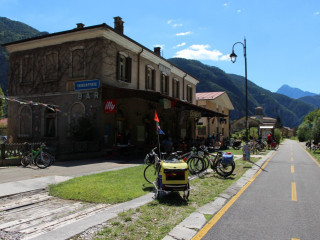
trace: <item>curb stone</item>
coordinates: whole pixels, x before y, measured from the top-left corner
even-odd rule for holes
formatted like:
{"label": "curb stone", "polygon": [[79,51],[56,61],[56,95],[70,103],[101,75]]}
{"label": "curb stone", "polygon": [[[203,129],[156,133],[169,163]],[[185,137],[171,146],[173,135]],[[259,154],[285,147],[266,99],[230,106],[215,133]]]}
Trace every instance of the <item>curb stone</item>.
{"label": "curb stone", "polygon": [[[254,166],[246,171],[243,175],[238,181],[234,183],[222,193],[212,202],[205,205],[197,209],[196,212],[190,214],[188,218],[187,218],[168,233],[162,240],[188,240],[193,238],[198,232],[194,230],[199,230],[206,225],[206,221],[202,221],[200,220],[205,219],[204,214],[209,214],[213,215],[217,213],[241,188],[247,184],[254,175],[258,172],[260,168],[266,161],[272,155],[273,151],[271,151],[266,155],[255,164],[259,166]],[[199,216],[202,215],[203,217]]]}

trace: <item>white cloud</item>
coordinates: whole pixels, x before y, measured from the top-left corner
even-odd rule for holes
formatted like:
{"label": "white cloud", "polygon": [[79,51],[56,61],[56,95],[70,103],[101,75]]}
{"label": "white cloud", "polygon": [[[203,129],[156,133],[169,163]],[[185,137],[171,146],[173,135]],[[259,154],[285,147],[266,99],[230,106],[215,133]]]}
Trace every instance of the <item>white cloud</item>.
{"label": "white cloud", "polygon": [[172,26],[174,28],[181,27],[184,25],[180,23],[175,23],[174,24],[175,20],[168,20],[167,23],[168,24]]}
{"label": "white cloud", "polygon": [[203,60],[223,61],[231,60],[230,59],[229,55],[223,55],[219,50],[213,49],[215,50],[210,50],[210,45],[197,45],[195,44],[183,50],[177,52],[174,57],[184,58],[188,59]]}
{"label": "white cloud", "polygon": [[318,11],[319,12],[315,12],[314,15],[320,15],[320,12]]}
{"label": "white cloud", "polygon": [[178,48],[186,45],[186,44],[187,43],[183,42],[175,46],[174,47],[174,48]]}
{"label": "white cloud", "polygon": [[189,32],[177,33],[176,36],[184,36],[188,35],[192,33],[191,31],[187,31]]}
{"label": "white cloud", "polygon": [[239,14],[243,11],[240,9],[236,11],[238,12],[237,13]]}
{"label": "white cloud", "polygon": [[178,27],[182,27],[184,25],[182,24],[175,24],[171,25],[175,28]]}
{"label": "white cloud", "polygon": [[224,3],[223,6],[226,7],[230,5],[228,3]]}

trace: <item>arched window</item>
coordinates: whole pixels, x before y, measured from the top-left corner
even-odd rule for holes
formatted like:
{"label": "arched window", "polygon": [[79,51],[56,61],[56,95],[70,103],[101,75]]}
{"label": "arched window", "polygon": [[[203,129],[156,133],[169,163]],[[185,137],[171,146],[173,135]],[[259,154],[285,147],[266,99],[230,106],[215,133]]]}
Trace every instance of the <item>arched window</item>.
{"label": "arched window", "polygon": [[79,118],[85,115],[85,107],[83,103],[79,102],[77,102],[72,105],[69,112],[69,124],[71,124],[72,125],[77,123]]}
{"label": "arched window", "polygon": [[32,110],[30,106],[21,106],[19,110],[19,136],[22,137],[31,137],[32,133]]}

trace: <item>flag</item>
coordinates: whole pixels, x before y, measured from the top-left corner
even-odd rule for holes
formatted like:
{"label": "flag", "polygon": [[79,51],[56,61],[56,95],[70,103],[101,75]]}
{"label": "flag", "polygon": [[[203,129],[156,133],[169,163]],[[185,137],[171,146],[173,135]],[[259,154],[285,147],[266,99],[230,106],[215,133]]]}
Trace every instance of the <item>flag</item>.
{"label": "flag", "polygon": [[159,123],[159,119],[157,115],[157,112],[155,110],[155,114],[154,121],[155,121]]}
{"label": "flag", "polygon": [[159,123],[157,123],[157,128],[158,134],[160,134],[165,135],[165,134],[161,129]]}
{"label": "flag", "polygon": [[155,110],[155,115],[154,120],[156,123],[156,129],[158,133],[158,134],[162,134],[165,135],[165,133],[161,130],[159,122],[159,119],[157,115],[157,113]]}

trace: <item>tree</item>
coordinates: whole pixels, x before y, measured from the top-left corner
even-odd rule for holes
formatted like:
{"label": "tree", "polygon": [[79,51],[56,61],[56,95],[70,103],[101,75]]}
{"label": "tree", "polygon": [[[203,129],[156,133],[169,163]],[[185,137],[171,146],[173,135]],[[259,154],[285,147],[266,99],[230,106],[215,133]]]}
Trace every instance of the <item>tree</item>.
{"label": "tree", "polygon": [[281,136],[281,131],[280,130],[276,128],[275,130],[274,128],[274,140],[278,143],[276,144],[280,144]]}
{"label": "tree", "polygon": [[276,128],[280,129],[283,128],[283,124],[281,122],[280,116],[277,116],[276,120],[275,127]]}
{"label": "tree", "polygon": [[311,124],[309,121],[305,121],[300,125],[299,126],[297,132],[298,140],[301,142],[307,141],[311,140],[311,135],[312,131]]}
{"label": "tree", "polygon": [[312,130],[312,137],[315,143],[319,143],[320,141],[320,118],[318,118],[314,124]]}

